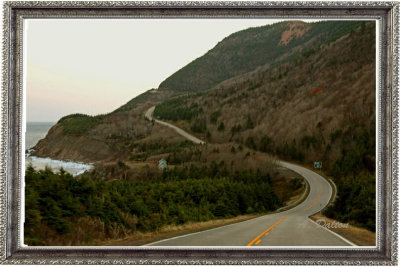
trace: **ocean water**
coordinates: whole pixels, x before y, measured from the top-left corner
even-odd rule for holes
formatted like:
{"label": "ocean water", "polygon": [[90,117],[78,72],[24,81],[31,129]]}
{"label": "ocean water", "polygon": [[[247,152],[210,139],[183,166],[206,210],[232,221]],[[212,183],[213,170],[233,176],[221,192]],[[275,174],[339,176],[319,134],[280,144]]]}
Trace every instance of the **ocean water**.
{"label": "ocean water", "polygon": [[56,123],[52,122],[27,122],[26,128],[25,139],[25,150],[27,150],[35,146],[37,142],[41,139],[45,137],[50,128]]}
{"label": "ocean water", "polygon": [[47,133],[50,129],[55,123],[49,122],[27,122],[26,128],[25,139],[25,148],[26,152],[25,157],[25,166],[28,166],[30,164],[36,169],[44,169],[46,166],[56,171],[61,168],[75,176],[93,168],[93,165],[78,162],[57,160],[49,158],[43,158],[29,155],[30,150],[36,145],[39,140],[45,137]]}

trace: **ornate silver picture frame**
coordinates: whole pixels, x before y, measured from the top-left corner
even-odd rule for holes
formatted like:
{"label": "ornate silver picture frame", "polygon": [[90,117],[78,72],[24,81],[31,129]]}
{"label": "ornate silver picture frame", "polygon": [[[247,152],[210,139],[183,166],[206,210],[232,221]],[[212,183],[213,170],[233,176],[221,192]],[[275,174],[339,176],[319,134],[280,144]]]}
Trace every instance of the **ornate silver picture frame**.
{"label": "ornate silver picture frame", "polygon": [[[4,19],[3,34],[2,90],[0,194],[0,261],[4,264],[194,264],[311,265],[395,265],[398,260],[398,190],[399,70],[399,2],[343,2],[339,1],[319,2],[182,2],[123,2],[119,1],[97,2],[26,2],[10,1],[3,4]],[[23,245],[21,223],[22,195],[24,165],[22,167],[22,141],[25,135],[22,131],[23,97],[23,24],[25,19],[46,18],[60,19],[74,18],[195,18],[249,18],[373,20],[377,21],[379,48],[377,62],[377,91],[376,95],[377,107],[377,168],[376,172],[377,186],[377,243],[375,248],[354,247],[350,248],[310,248],[306,247],[286,248],[241,248],[207,247],[195,248],[173,247],[32,247]]]}

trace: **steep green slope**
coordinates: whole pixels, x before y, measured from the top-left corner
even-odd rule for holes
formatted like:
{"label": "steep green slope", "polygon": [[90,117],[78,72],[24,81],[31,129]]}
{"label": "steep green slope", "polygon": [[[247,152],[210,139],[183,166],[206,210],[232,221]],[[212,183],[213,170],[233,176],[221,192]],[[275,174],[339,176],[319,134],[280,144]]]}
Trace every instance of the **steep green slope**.
{"label": "steep green slope", "polygon": [[251,71],[260,66],[267,64],[276,65],[294,58],[299,55],[302,51],[311,50],[317,47],[322,43],[332,41],[352,31],[359,26],[362,22],[350,21],[336,21],[312,23],[296,22],[290,21],[249,29],[234,33],[223,40],[203,56],[195,60],[172,75],[160,84],[159,88],[163,90],[167,88],[176,91],[199,91],[211,88],[221,82],[237,75]]}

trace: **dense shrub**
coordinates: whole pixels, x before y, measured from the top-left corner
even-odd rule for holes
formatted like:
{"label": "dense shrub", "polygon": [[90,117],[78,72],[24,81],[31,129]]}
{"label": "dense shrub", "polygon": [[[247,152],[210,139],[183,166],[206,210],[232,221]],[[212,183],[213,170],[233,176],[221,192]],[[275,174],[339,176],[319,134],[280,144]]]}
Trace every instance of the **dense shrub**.
{"label": "dense shrub", "polygon": [[375,176],[367,173],[363,173],[356,176],[346,176],[336,181],[338,189],[338,196],[333,206],[328,207],[324,214],[329,217],[336,219],[343,222],[348,222],[354,225],[365,227],[371,231],[375,231]]}
{"label": "dense shrub", "polygon": [[375,219],[376,193],[375,188],[376,184],[375,167],[375,124],[374,121],[367,127],[362,129],[359,135],[354,135],[354,129],[350,128],[342,134],[336,133],[330,139],[340,141],[342,153],[340,157],[336,160],[331,172],[338,187],[338,198],[333,205],[326,210],[326,215],[344,222],[349,222],[353,224],[365,227],[372,231],[375,231]]}
{"label": "dense shrub", "polygon": [[83,114],[74,114],[62,118],[57,122],[62,125],[63,132],[66,134],[75,135],[80,135],[85,133],[89,130],[100,124],[101,120],[101,116],[95,116],[95,117]]}
{"label": "dense shrub", "polygon": [[154,114],[157,118],[175,121],[180,120],[189,120],[189,121],[193,118],[198,116],[202,112],[202,108],[198,104],[194,103],[190,105],[186,104],[187,97],[178,97],[167,100],[160,104],[155,107]]}

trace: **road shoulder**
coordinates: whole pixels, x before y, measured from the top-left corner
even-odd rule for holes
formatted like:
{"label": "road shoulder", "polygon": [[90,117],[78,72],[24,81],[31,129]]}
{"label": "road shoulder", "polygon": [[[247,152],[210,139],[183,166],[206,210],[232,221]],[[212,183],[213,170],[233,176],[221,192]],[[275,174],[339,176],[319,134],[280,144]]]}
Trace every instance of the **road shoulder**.
{"label": "road shoulder", "polygon": [[318,224],[343,237],[358,246],[376,246],[376,235],[375,233],[365,229],[357,227],[347,224],[339,222],[324,216],[319,213],[312,215],[309,218]]}

